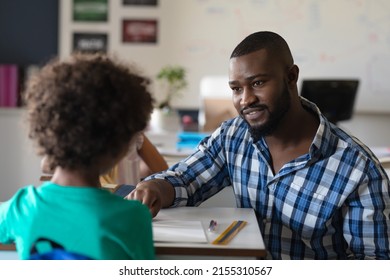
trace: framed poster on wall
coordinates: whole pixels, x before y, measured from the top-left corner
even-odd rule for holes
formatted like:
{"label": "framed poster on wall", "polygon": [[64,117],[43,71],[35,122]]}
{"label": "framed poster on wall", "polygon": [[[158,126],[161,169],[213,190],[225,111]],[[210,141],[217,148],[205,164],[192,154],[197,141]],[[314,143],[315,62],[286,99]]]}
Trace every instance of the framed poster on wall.
{"label": "framed poster on wall", "polygon": [[108,19],[108,0],[73,0],[73,21],[85,21],[92,22],[90,21],[102,22],[106,22]]}
{"label": "framed poster on wall", "polygon": [[157,20],[153,19],[125,19],[122,23],[122,41],[125,43],[157,43],[158,24]]}
{"label": "framed poster on wall", "polygon": [[73,36],[73,51],[84,52],[92,53],[97,52],[101,52],[106,53],[107,51],[107,44],[108,38],[107,34],[103,33],[74,33]]}

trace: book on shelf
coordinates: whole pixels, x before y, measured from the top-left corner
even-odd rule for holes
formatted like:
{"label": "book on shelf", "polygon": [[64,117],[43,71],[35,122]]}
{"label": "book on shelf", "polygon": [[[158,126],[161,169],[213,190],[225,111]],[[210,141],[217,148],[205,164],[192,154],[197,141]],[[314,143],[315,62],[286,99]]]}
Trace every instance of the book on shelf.
{"label": "book on shelf", "polygon": [[0,64],[0,107],[17,107],[19,100],[19,89],[20,91],[19,84],[19,69],[17,65],[13,64]]}

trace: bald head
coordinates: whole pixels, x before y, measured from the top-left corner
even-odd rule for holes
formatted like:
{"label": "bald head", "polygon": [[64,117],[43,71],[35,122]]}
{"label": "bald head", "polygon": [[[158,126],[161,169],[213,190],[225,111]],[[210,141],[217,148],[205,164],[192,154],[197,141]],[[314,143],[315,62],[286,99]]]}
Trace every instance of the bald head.
{"label": "bald head", "polygon": [[294,62],[290,49],[286,41],[279,35],[273,32],[267,31],[261,31],[259,32],[253,33],[240,42],[233,51],[230,58],[233,58],[245,55],[262,49],[266,49],[268,53],[272,56],[278,57],[285,66],[288,67],[292,66]]}

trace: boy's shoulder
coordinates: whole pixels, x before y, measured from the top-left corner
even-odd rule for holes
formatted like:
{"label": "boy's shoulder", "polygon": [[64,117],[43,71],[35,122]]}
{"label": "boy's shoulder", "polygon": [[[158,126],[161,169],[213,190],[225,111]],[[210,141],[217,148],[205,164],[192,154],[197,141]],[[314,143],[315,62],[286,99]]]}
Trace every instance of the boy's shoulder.
{"label": "boy's shoulder", "polygon": [[22,199],[26,199],[28,200],[32,197],[36,196],[37,191],[37,187],[33,185],[27,185],[17,190],[13,196],[8,200],[11,201],[18,201]]}

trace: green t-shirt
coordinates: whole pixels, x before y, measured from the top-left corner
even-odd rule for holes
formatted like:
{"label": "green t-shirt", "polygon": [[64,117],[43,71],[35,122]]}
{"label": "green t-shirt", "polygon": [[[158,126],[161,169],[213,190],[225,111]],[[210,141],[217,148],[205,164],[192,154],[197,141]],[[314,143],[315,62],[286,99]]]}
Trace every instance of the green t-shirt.
{"label": "green t-shirt", "polygon": [[91,187],[82,187],[60,186],[47,181],[41,187],[28,186],[19,190],[10,200],[0,205],[0,243],[7,243],[15,242],[20,259],[29,259],[31,245],[39,238],[46,238],[61,244],[66,250],[82,254],[92,258],[105,260],[116,259],[138,259],[143,260],[155,258],[152,234],[152,219],[149,209],[138,201],[126,200],[105,190]]}

